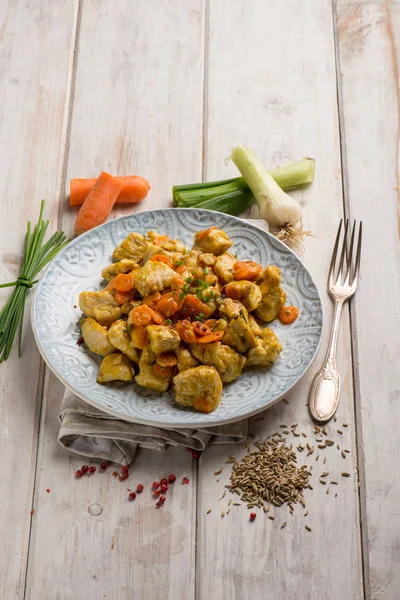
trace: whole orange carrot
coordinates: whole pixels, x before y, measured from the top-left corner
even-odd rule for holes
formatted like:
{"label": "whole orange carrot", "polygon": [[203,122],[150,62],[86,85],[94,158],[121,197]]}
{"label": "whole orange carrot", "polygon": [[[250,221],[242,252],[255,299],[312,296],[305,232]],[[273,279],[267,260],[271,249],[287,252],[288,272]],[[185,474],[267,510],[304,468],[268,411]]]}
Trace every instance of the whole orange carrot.
{"label": "whole orange carrot", "polygon": [[[147,179],[140,176],[133,175],[129,176],[114,177],[123,183],[123,187],[116,201],[117,204],[134,203],[138,203],[146,197],[150,188],[150,184]],[[81,206],[96,182],[96,178],[91,178],[87,179],[70,179],[70,206]]]}
{"label": "whole orange carrot", "polygon": [[123,187],[123,183],[109,174],[103,171],[99,176],[80,209],[77,216],[74,229],[75,234],[78,235],[105,222],[108,217],[115,202]]}

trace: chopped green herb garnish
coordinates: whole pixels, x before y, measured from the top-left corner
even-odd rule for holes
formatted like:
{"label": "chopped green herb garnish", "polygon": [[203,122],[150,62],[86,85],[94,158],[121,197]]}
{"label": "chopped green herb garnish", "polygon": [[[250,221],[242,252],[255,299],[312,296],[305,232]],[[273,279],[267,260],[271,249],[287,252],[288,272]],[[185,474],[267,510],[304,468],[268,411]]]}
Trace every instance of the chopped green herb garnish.
{"label": "chopped green herb garnish", "polygon": [[192,283],[193,280],[192,277],[189,277],[184,280],[189,284]]}
{"label": "chopped green herb garnish", "polygon": [[209,270],[208,267],[205,267],[204,270],[204,274],[207,275],[209,274]]}
{"label": "chopped green herb garnish", "polygon": [[172,324],[172,320],[170,319],[166,319],[165,323],[167,324],[165,325],[170,325]]}
{"label": "chopped green herb garnish", "polygon": [[176,262],[175,266],[178,267],[182,266],[184,264],[182,260],[179,260],[181,261]]}
{"label": "chopped green herb garnish", "polygon": [[203,313],[198,313],[200,314],[196,316],[193,318],[197,321],[204,322],[204,321],[206,317],[207,316]]}

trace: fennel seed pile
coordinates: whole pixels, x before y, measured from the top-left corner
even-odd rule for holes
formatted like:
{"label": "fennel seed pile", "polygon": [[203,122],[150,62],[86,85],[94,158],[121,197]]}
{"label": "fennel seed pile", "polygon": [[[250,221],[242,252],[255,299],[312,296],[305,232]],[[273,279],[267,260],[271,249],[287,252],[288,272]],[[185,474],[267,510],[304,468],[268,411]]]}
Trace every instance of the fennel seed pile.
{"label": "fennel seed pile", "polygon": [[230,484],[226,486],[230,491],[241,496],[241,500],[247,503],[247,508],[263,507],[266,502],[278,507],[286,503],[292,511],[293,505],[299,503],[305,506],[303,490],[308,487],[312,470],[305,465],[297,467],[297,458],[292,446],[288,446],[273,439],[254,443],[258,450],[249,453],[233,464],[230,476]]}

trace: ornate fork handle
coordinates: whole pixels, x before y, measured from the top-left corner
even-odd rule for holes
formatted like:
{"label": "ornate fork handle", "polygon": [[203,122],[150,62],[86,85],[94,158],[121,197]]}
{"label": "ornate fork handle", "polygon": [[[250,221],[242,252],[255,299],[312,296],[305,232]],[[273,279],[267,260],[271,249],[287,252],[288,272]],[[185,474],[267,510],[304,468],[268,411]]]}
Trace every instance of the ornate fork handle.
{"label": "ornate fork handle", "polygon": [[314,377],[311,388],[309,398],[309,409],[313,418],[320,423],[324,423],[330,420],[336,411],[338,406],[340,394],[340,376],[336,368],[336,351],[340,319],[341,314],[344,301],[336,299],[334,306],[334,314],[329,343],[327,353],[323,364],[321,368]]}

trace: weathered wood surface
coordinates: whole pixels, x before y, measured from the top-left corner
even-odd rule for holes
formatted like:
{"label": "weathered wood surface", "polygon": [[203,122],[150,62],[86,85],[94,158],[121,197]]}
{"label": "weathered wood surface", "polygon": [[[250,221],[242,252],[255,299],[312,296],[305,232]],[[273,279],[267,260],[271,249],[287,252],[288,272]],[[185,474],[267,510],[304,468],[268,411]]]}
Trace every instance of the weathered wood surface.
{"label": "weathered wood surface", "polygon": [[[102,169],[121,174],[136,172],[151,179],[152,193],[136,210],[169,206],[172,184],[229,176],[236,171],[223,161],[235,143],[249,144],[270,166],[311,154],[318,164],[314,185],[296,194],[305,207],[305,224],[316,235],[307,239],[304,260],[323,293],[327,326],[332,308],[324,289],[334,234],[342,212],[364,220],[365,231],[360,288],[341,324],[338,365],[344,381],[338,420],[328,426],[329,437],[352,452],[344,460],[335,446],[305,459],[315,469],[306,509],[297,508],[292,517],[286,509],[275,509],[273,522],[260,511],[255,523],[249,523],[246,509],[231,506],[227,516],[229,493],[219,502],[229,475],[228,455],[241,456],[247,449],[232,446],[208,449],[197,464],[180,448],[164,454],[141,452],[127,482],[146,485],[170,471],[190,477],[191,485],[175,487],[163,511],[155,511],[145,495],[133,504],[127,501],[127,487],[107,473],[78,481],[72,475],[83,462],[57,447],[58,411],[63,389],[53,375],[43,369],[27,322],[23,359],[12,358],[0,366],[1,465],[0,548],[0,597],[39,599],[135,598],[176,598],[184,600],[275,600],[284,598],[397,600],[400,594],[398,482],[399,380],[397,361],[400,335],[395,298],[400,285],[398,212],[399,76],[400,10],[398,1],[309,0],[297,1],[250,0],[128,1],[77,0],[69,3],[8,0],[0,5],[0,139],[4,152],[0,168],[3,209],[0,227],[0,281],[13,280],[18,271],[26,218],[36,219],[40,199],[45,196],[53,222],[71,234],[74,217],[65,200],[70,176],[94,176]],[[251,421],[252,433],[261,440],[285,423],[295,423],[316,444],[306,406],[309,384],[321,358],[302,383],[282,402]],[[316,477],[325,469],[338,484],[327,493]],[[357,444],[361,473],[361,509],[356,474]],[[102,507],[101,515],[92,516],[94,503]],[[130,213],[131,207],[119,207],[117,214]],[[347,480],[339,476],[344,469],[352,474]]]}
{"label": "weathered wood surface", "polygon": [[[210,4],[208,35],[208,63],[206,96],[207,118],[205,157],[206,178],[212,180],[227,176],[224,161],[232,146],[238,143],[250,144],[268,167],[309,154],[317,159],[316,182],[298,195],[305,204],[305,221],[317,237],[307,239],[304,260],[322,290],[327,325],[331,316],[331,303],[324,289],[332,246],[342,211],[342,197],[339,135],[336,96],[335,56],[331,2],[303,2],[299,11],[297,2],[233,2],[220,0]],[[260,510],[255,523],[249,523],[247,509],[231,506],[230,514],[221,519],[221,512],[227,510],[230,494],[218,502],[228,481],[230,469],[224,462],[229,453],[238,458],[247,451],[237,447],[211,449],[201,458],[198,486],[198,562],[196,575],[198,598],[239,599],[321,598],[332,600],[347,598],[357,599],[363,597],[357,482],[355,476],[346,481],[339,473],[348,469],[353,475],[356,452],[355,444],[349,320],[347,310],[342,321],[339,345],[339,369],[343,377],[342,399],[339,411],[340,421],[350,424],[342,436],[336,432],[339,422],[328,425],[329,437],[352,451],[346,461],[335,447],[315,452],[305,463],[314,465],[313,490],[306,494],[307,508],[297,507],[293,517],[285,507],[272,510],[273,522]],[[309,438],[291,438],[293,442],[314,443],[315,438],[306,405],[310,383],[322,357],[309,374],[288,397],[290,404],[280,403],[263,414],[263,420],[253,420],[253,430],[258,440],[280,429],[279,425],[297,423]],[[330,472],[329,480],[337,480],[340,485],[324,486],[318,482],[318,475],[324,471]],[[213,475],[221,465],[225,468],[220,476]],[[326,326],[323,347],[325,349],[329,332]],[[312,533],[305,529],[306,524],[312,528]],[[279,529],[286,520],[287,527]]]}
{"label": "weathered wood surface", "polygon": [[[109,472],[80,480],[74,479],[74,473],[85,461],[71,456],[57,446],[58,421],[57,416],[63,390],[51,374],[44,395],[41,445],[38,462],[35,525],[31,545],[27,587],[29,599],[54,598],[80,600],[91,598],[194,599],[195,565],[195,543],[196,465],[190,455],[181,449],[172,449],[165,453],[141,452],[134,464],[130,478],[124,483],[118,482]],[[76,49],[76,61],[73,79],[71,120],[68,153],[66,157],[66,195],[70,177],[95,175],[103,169],[116,174],[139,173],[149,177],[152,187],[149,197],[137,209],[144,210],[168,205],[172,185],[185,174],[191,181],[201,178],[203,89],[204,21],[203,7],[200,1],[162,3],[125,0],[111,3],[88,1],[82,3]],[[171,472],[177,475],[178,481],[162,511],[155,510],[150,493],[151,482]],[[60,211],[62,215],[61,225],[66,232],[71,233],[76,212],[68,209],[63,195]],[[128,502],[128,488],[139,483],[145,485],[145,492],[134,502]],[[102,514],[94,517],[88,512],[94,503],[102,507]],[[185,474],[192,484],[183,486],[179,482]],[[132,212],[132,206],[118,209],[120,214]]]}
{"label": "weathered wood surface", "polygon": [[[58,208],[55,199],[57,193],[56,176],[65,141],[63,131],[71,41],[74,29],[74,6],[72,2],[56,3],[46,0],[39,3],[5,0],[0,5],[0,146],[2,150],[0,169],[1,222],[0,243],[0,282],[12,281],[17,279],[22,258],[23,242],[28,217],[36,223],[41,197],[48,200],[47,213],[56,217]],[[32,499],[35,470],[42,388],[43,366],[31,332],[28,308],[26,316],[23,357],[19,359],[15,348],[7,362],[0,365],[0,499],[0,597],[6,599],[23,598],[30,532]],[[10,292],[10,287],[0,290],[0,305],[4,303]]]}
{"label": "weathered wood surface", "polygon": [[400,415],[399,411],[400,389],[399,357],[400,353],[400,322],[398,316],[398,292],[400,285],[399,209],[400,203],[399,178],[399,135],[400,119],[399,80],[400,2],[355,2],[339,0],[337,10],[341,111],[346,180],[346,203],[350,216],[364,221],[364,239],[360,288],[352,303],[353,336],[356,351],[354,367],[356,376],[359,452],[364,471],[361,491],[366,593],[371,600],[394,600],[400,597],[400,526],[399,493]]}

